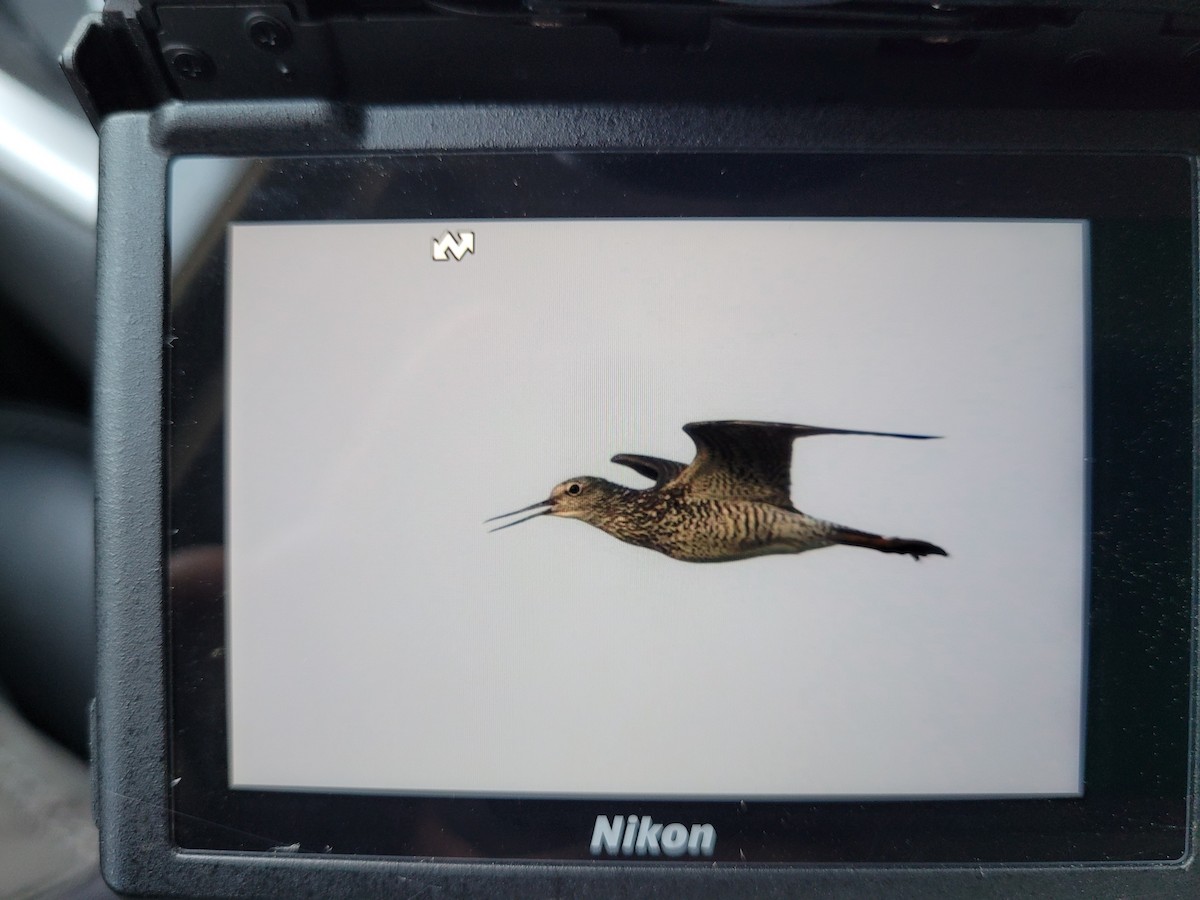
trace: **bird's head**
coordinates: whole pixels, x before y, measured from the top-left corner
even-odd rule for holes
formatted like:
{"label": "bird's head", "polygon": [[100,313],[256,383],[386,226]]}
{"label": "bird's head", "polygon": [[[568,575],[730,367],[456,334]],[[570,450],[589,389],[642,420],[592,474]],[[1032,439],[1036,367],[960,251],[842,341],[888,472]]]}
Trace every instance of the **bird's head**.
{"label": "bird's head", "polygon": [[613,493],[610,489],[617,486],[602,479],[589,476],[582,476],[562,482],[553,488],[549,500],[548,514],[571,518],[587,519],[590,513],[603,507]]}
{"label": "bird's head", "polygon": [[606,480],[590,476],[581,476],[563,481],[553,488],[548,499],[486,520],[492,521],[536,509],[541,510],[531,515],[492,529],[499,530],[544,515],[583,519],[590,522],[601,512],[615,495],[627,489]]}

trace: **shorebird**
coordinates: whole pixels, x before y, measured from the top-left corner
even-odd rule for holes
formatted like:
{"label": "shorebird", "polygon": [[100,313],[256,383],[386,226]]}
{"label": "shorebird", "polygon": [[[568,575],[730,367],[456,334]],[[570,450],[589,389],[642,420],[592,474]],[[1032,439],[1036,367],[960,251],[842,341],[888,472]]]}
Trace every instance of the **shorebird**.
{"label": "shorebird", "polygon": [[792,554],[839,544],[913,556],[948,555],[942,548],[925,541],[876,535],[809,516],[792,506],[790,487],[792,444],[796,438],[818,435],[862,435],[924,440],[932,436],[825,428],[802,425],[746,421],[693,422],[683,427],[696,446],[696,456],[689,465],[656,457],[621,453],[611,459],[656,482],[651,488],[633,489],[593,476],[576,477],[556,485],[547,499],[485,521],[489,522],[537,509],[541,511],[493,529],[499,530],[545,515],[579,519],[622,541],[689,562],[723,562],[770,554]]}

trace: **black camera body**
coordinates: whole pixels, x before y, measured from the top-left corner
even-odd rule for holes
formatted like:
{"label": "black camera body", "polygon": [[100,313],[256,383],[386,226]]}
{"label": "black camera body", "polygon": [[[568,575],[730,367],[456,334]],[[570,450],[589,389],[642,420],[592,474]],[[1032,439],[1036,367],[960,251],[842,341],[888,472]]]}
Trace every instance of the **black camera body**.
{"label": "black camera body", "polygon": [[[180,896],[369,896],[441,890],[468,896],[798,895],[1189,896],[1196,891],[1196,269],[1197,17],[1188,3],[1122,10],[1100,3],[594,3],[110,4],[78,30],[64,64],[102,139],[96,416],[99,688],[93,719],[95,799],[106,879],[120,892]],[[703,437],[712,421],[788,422],[936,441],[829,436],[796,444],[798,507],[889,497],[860,517],[946,548],[915,563],[868,542],[793,556],[757,545],[735,560],[695,566],[641,541],[548,521],[489,536],[480,522],[616,455],[664,490],[686,465],[630,452],[697,453],[687,475],[721,454]],[[534,507],[572,518],[557,491]]]}

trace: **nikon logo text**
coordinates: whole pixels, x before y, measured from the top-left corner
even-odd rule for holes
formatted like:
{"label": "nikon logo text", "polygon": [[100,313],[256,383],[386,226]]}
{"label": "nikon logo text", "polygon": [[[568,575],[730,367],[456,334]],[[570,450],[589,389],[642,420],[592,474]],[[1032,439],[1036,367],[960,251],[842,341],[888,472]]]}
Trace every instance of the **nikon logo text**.
{"label": "nikon logo text", "polygon": [[665,855],[669,857],[694,856],[713,856],[716,839],[715,828],[710,824],[694,824],[689,827],[679,823],[655,824],[650,816],[616,816],[611,819],[597,815],[590,846],[591,855],[656,856]]}
{"label": "nikon logo text", "polygon": [[432,250],[432,258],[436,261],[447,261],[450,255],[456,261],[461,261],[466,254],[475,252],[474,243],[475,236],[474,232],[466,231],[461,232],[456,235],[448,231],[442,237],[433,239]]}

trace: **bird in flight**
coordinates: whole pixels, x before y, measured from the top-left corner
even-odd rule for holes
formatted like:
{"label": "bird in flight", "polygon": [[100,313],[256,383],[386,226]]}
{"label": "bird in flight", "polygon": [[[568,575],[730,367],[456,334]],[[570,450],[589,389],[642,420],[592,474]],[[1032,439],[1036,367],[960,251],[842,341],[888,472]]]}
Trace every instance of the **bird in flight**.
{"label": "bird in flight", "polygon": [[537,509],[536,513],[491,529],[498,530],[545,515],[579,519],[622,541],[659,552],[675,559],[693,562],[723,562],[770,554],[792,554],[839,544],[909,555],[918,560],[927,555],[947,556],[945,549],[925,541],[876,535],[809,516],[793,507],[790,492],[792,444],[796,438],[820,435],[861,435],[923,440],[931,436],[824,428],[804,425],[747,421],[692,422],[683,427],[697,448],[690,465],[650,456],[619,453],[611,459],[656,482],[650,488],[634,489],[592,476],[574,477],[555,486],[547,499],[485,521],[489,522]]}

